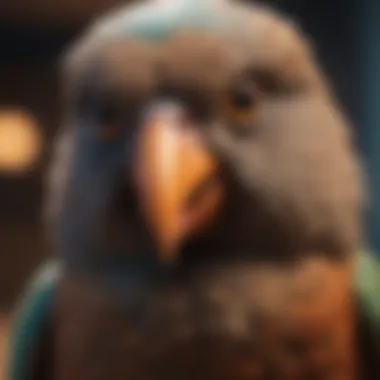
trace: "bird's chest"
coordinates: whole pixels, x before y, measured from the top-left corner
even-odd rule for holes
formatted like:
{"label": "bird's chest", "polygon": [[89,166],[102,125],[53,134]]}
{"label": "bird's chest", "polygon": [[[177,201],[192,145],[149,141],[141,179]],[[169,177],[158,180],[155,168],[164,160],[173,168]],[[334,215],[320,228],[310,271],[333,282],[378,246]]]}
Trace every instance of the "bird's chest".
{"label": "bird's chest", "polygon": [[158,287],[154,289],[129,289],[124,303],[116,301],[94,284],[79,278],[66,278],[62,283],[58,292],[55,319],[55,355],[57,380],[120,380],[192,379],[249,380],[346,380],[355,379],[356,359],[354,336],[354,315],[349,282],[349,269],[337,265],[328,268],[317,262],[295,270],[289,271],[261,268],[238,268],[228,271],[212,270],[205,276],[201,275],[186,285]]}

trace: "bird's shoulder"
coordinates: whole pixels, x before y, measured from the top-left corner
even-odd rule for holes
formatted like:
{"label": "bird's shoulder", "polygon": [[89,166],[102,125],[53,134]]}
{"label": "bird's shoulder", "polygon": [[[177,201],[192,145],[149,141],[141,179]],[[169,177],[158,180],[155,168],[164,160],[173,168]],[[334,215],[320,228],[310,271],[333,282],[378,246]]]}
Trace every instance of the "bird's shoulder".
{"label": "bird's shoulder", "polygon": [[49,261],[39,267],[31,278],[27,283],[23,294],[19,301],[12,320],[12,325],[9,342],[8,355],[9,359],[7,367],[8,377],[11,380],[31,380],[36,378],[40,379],[44,378],[46,368],[43,356],[45,356],[44,351],[51,320],[53,300],[55,293],[61,274],[62,266],[58,261]]}

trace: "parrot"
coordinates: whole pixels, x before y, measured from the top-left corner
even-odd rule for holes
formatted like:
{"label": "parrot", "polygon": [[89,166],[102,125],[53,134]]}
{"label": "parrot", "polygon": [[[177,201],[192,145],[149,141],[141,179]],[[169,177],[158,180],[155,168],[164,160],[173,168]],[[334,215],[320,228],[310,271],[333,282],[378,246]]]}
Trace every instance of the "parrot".
{"label": "parrot", "polygon": [[94,21],[67,50],[60,61],[63,113],[48,181],[46,216],[53,256],[40,266],[27,284],[14,314],[7,367],[8,380],[191,380],[372,380],[380,377],[380,262],[364,242],[364,215],[367,205],[364,169],[354,142],[352,125],[318,59],[313,43],[291,18],[266,5],[228,0],[146,0],[114,9]]}

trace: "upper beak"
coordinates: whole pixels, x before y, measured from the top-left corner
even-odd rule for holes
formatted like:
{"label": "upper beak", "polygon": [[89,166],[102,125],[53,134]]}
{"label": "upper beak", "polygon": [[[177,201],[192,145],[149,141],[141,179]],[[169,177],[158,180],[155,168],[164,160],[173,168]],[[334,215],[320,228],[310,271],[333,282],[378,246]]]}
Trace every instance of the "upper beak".
{"label": "upper beak", "polygon": [[186,119],[182,108],[174,104],[164,104],[151,111],[144,121],[138,137],[134,165],[139,199],[143,215],[154,238],[159,252],[164,260],[174,260],[182,242],[187,238],[203,229],[214,218],[222,200],[223,191],[220,179],[218,175],[218,164],[215,158],[202,142],[199,128]]}

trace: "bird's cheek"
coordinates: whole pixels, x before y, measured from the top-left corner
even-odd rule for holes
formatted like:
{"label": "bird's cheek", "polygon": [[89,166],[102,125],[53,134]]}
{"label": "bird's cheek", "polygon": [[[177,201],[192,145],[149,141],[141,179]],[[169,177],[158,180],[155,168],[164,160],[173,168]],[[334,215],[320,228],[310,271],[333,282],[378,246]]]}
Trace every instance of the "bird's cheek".
{"label": "bird's cheek", "polygon": [[200,135],[199,128],[187,120],[181,107],[171,104],[158,107],[148,115],[140,129],[135,148],[134,163],[135,182],[137,186],[138,196],[142,213],[152,234],[156,241],[158,250],[165,259],[173,259],[184,241],[213,221],[221,205],[223,196],[223,188],[219,174],[219,162],[205,145]]}

